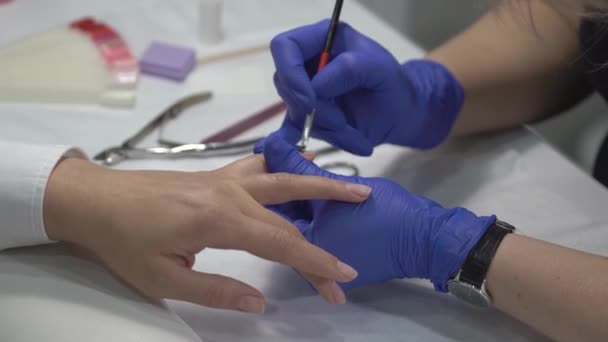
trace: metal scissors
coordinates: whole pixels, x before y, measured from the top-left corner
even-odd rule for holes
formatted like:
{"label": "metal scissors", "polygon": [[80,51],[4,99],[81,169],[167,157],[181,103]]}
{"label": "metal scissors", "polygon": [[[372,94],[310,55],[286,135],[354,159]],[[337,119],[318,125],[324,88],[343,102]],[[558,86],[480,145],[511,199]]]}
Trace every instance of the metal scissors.
{"label": "metal scissors", "polygon": [[101,162],[107,166],[114,166],[123,161],[137,159],[159,159],[198,158],[206,158],[224,156],[233,156],[248,153],[252,151],[252,146],[263,137],[234,142],[217,142],[186,144],[179,144],[166,141],[162,139],[158,140],[159,146],[143,148],[137,147],[139,143],[167,121],[175,119],[186,109],[194,105],[208,101],[212,98],[212,92],[204,92],[188,96],[178,101],[158,115],[133,135],[117,146],[109,148],[97,154],[93,159]]}
{"label": "metal scissors", "polygon": [[[228,141],[233,137],[284,111],[284,104],[276,104],[263,111],[204,140],[200,143],[184,143],[169,141],[161,137],[157,140],[158,146],[150,147],[138,147],[137,145],[157,129],[161,129],[167,121],[175,119],[189,107],[208,101],[212,98],[212,92],[201,92],[181,99],[159,114],[138,131],[119,145],[105,149],[94,156],[94,160],[98,161],[107,166],[114,166],[126,160],[157,159],[202,158],[224,157],[244,155],[252,153],[255,144],[264,138],[264,136],[241,140]],[[360,171],[354,164],[342,162],[328,164],[321,167],[330,170],[339,170],[343,174],[358,176]],[[330,147],[314,151],[318,156],[338,152],[337,148]]]}

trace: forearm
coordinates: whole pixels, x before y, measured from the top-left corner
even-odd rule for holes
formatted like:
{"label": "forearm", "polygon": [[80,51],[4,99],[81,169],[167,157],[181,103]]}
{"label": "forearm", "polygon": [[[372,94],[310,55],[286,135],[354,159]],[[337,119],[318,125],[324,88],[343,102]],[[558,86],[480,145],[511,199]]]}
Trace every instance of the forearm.
{"label": "forearm", "polygon": [[99,196],[94,187],[98,184],[107,184],[105,181],[106,169],[89,161],[77,159],[66,159],[57,165],[50,177],[45,192],[43,210],[44,223],[47,235],[53,240],[83,244],[87,238],[94,238],[93,231],[97,225],[110,225],[101,219],[109,217],[103,212]]}
{"label": "forearm", "polygon": [[608,259],[525,237],[512,234],[507,236],[499,248],[487,276],[487,287],[497,308],[518,319],[557,341],[603,341],[608,339]]}
{"label": "forearm", "polygon": [[561,13],[538,0],[531,0],[529,10],[527,5],[519,3],[497,7],[464,32],[429,54],[428,58],[438,61],[450,69],[463,86],[465,93],[465,102],[451,135],[464,135],[515,127],[524,123],[535,121],[560,112],[584,98],[590,91],[577,60],[579,56],[578,31],[579,19],[576,15]]}

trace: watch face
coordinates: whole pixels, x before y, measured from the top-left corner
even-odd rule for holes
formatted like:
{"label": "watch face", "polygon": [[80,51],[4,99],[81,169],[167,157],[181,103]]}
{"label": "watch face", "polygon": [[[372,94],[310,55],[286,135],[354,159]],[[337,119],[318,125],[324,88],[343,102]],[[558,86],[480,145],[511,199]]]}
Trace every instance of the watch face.
{"label": "watch face", "polygon": [[483,293],[483,291],[469,284],[454,280],[448,282],[448,289],[451,294],[463,301],[477,307],[486,308],[490,307],[490,301],[487,295]]}

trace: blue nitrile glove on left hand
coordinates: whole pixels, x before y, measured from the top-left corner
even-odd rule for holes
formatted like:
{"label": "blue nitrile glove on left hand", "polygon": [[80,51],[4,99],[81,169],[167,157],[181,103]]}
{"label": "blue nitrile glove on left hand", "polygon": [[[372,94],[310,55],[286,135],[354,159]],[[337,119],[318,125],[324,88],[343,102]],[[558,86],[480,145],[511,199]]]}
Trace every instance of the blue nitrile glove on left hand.
{"label": "blue nitrile glove on left hand", "polygon": [[289,142],[294,144],[299,140],[306,115],[316,108],[316,114],[313,136],[354,154],[367,156],[372,154],[374,147],[384,143],[388,143],[423,149],[434,148],[446,139],[463,104],[463,89],[451,72],[441,65],[431,60],[415,60],[402,65],[382,46],[342,22],[339,26],[332,51],[333,60],[314,77],[330,22],[326,20],[319,23],[295,29],[279,35],[272,40],[271,49],[276,68],[274,79],[279,94],[288,103],[288,114],[279,133]]}
{"label": "blue nitrile glove on left hand", "polygon": [[447,282],[461,267],[469,252],[491,224],[495,223],[495,217],[479,217],[464,208],[446,209],[428,199],[409,193],[399,185],[385,179],[339,176],[321,169],[306,159],[292,146],[275,133],[265,140],[263,149],[266,162],[270,172],[282,172],[339,179],[347,182],[365,184],[373,189],[368,201],[357,205],[330,201],[293,202],[271,208],[297,226],[307,240],[331,253],[356,269],[360,275],[353,282],[341,285],[346,289],[403,278],[417,278],[430,279],[438,291],[447,292]]}

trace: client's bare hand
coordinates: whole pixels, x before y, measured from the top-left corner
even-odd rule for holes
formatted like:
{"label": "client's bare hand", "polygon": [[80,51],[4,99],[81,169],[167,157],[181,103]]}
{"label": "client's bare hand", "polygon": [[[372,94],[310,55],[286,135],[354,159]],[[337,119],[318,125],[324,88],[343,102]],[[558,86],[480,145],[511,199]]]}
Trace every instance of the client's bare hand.
{"label": "client's bare hand", "polygon": [[110,170],[82,160],[70,159],[61,162],[54,171],[48,184],[44,202],[44,221],[50,239],[74,243],[90,250],[112,271],[129,284],[149,297],[175,299],[212,307],[262,313],[265,307],[264,296],[256,289],[237,280],[218,275],[196,272],[191,269],[196,254],[207,248],[244,250],[257,256],[294,267],[308,278],[329,303],[344,303],[344,294],[335,282],[349,282],[357,276],[354,270],[331,255],[307,242],[295,227],[263,206],[297,200],[322,199],[356,202],[364,201],[369,194],[369,188],[322,178],[266,173],[263,156],[252,156],[215,171],[190,173],[180,172],[125,171]]}

